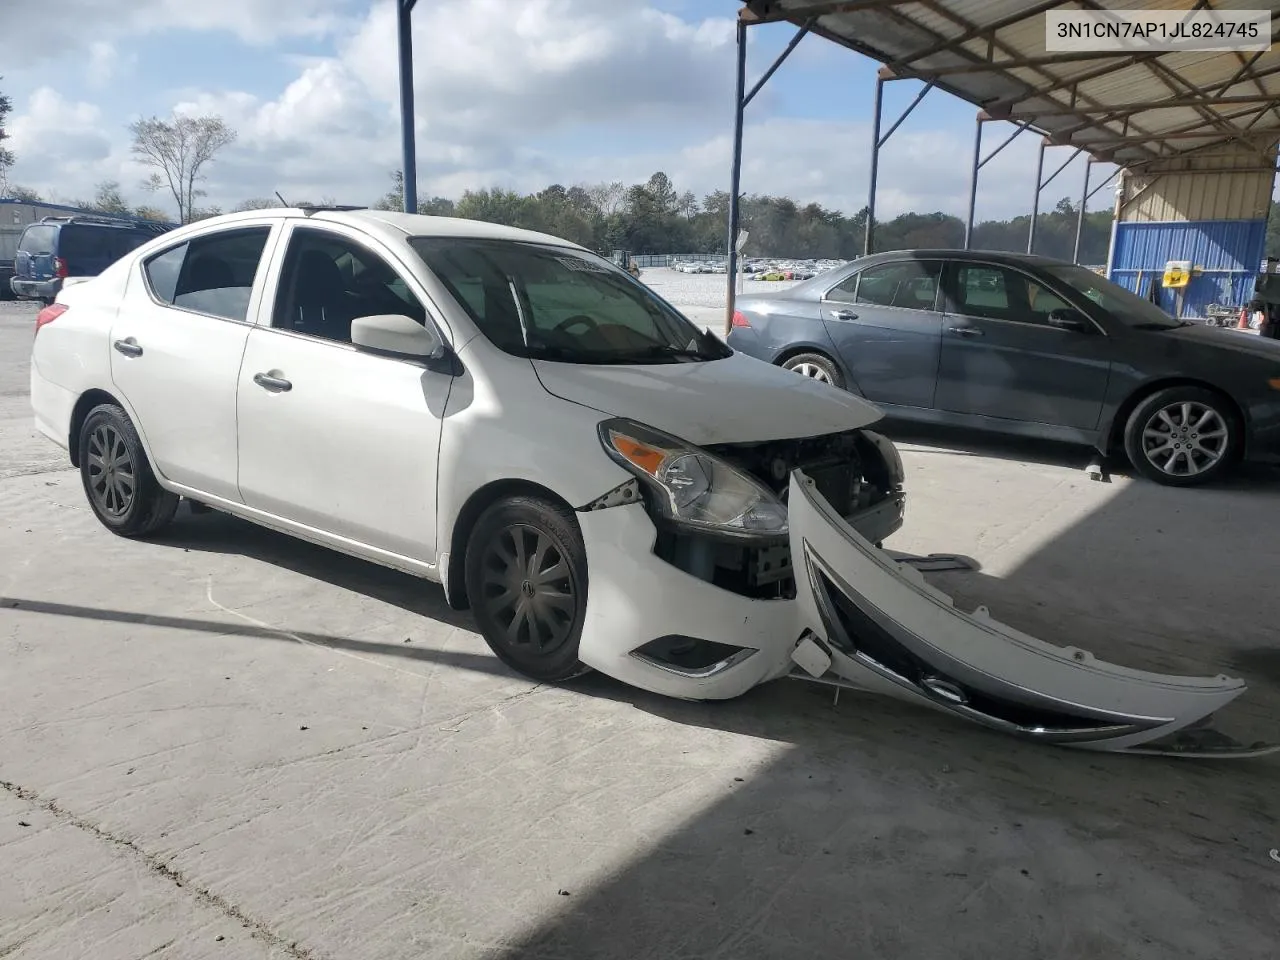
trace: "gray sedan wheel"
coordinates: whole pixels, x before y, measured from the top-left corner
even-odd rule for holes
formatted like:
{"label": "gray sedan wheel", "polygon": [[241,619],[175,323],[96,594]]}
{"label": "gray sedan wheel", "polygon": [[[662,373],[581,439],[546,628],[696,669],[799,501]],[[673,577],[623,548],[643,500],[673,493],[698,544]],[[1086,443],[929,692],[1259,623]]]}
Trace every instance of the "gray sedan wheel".
{"label": "gray sedan wheel", "polygon": [[817,381],[827,383],[839,388],[844,388],[844,380],[839,370],[831,359],[821,354],[815,353],[802,353],[787,358],[782,364],[783,368]]}
{"label": "gray sedan wheel", "polygon": [[1241,431],[1235,414],[1226,400],[1210,390],[1189,386],[1168,388],[1158,391],[1137,405],[1126,424],[1125,435],[1126,452],[1136,471],[1162,485],[1189,486],[1205,483],[1220,475],[1234,462],[1240,449]]}

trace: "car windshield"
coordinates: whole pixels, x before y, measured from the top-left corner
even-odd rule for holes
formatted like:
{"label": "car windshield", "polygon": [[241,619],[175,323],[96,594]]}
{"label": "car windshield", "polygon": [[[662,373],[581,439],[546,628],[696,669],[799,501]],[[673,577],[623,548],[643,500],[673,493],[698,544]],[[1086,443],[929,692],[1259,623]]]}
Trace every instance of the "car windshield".
{"label": "car windshield", "polygon": [[1185,326],[1186,322],[1173,317],[1158,306],[1084,267],[1068,265],[1053,265],[1043,269],[1051,276],[1090,300],[1116,322],[1134,329],[1171,329]]}
{"label": "car windshield", "polygon": [[506,352],[532,358],[585,364],[670,363],[717,360],[731,355],[732,351],[659,299],[647,287],[603,258],[572,248],[524,242],[450,237],[417,237],[408,242],[493,344]]}

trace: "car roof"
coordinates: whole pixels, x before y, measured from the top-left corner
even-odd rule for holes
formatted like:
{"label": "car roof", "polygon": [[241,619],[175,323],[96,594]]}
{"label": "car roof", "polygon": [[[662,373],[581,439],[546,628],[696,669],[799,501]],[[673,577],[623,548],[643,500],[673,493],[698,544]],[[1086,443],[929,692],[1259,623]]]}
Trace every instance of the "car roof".
{"label": "car roof", "polygon": [[938,259],[1003,263],[1014,265],[1047,266],[1071,265],[1065,261],[1043,256],[1005,251],[969,250],[953,248],[920,248],[916,249],[885,251],[859,258],[855,262],[861,265],[900,259]]}
{"label": "car roof", "polygon": [[400,240],[407,236],[466,238],[549,244],[581,250],[585,248],[564,239],[544,233],[475,220],[369,209],[347,209],[296,207],[280,207],[226,214],[193,223],[187,226],[211,228],[222,225],[231,226],[237,222],[272,217],[304,218],[321,223],[347,224],[382,238]]}

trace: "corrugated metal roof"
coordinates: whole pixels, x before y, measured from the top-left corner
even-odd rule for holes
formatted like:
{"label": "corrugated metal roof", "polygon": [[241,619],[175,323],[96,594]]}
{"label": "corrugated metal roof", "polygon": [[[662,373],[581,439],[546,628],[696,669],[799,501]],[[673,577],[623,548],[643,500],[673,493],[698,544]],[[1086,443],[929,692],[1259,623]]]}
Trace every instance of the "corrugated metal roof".
{"label": "corrugated metal roof", "polygon": [[1098,0],[1094,2],[1059,0],[748,0],[740,15],[748,22],[788,21],[884,63],[886,75],[921,78],[984,109],[991,118],[1027,122],[1054,142],[1084,147],[1098,159],[1120,163],[1184,154],[1228,142],[1257,143],[1261,155],[1280,138],[1280,45],[1260,53],[1160,51],[1062,54],[1046,51],[1044,13],[1052,9],[1164,10],[1201,8],[1271,10],[1274,43],[1280,0]]}

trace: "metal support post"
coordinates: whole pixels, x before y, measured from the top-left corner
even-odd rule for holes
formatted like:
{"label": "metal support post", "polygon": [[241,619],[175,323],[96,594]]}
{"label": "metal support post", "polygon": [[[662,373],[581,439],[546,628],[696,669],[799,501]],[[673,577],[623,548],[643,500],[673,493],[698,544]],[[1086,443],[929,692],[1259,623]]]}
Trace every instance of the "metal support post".
{"label": "metal support post", "polygon": [[864,255],[874,251],[875,205],[878,182],[878,170],[879,152],[894,133],[910,115],[933,87],[932,80],[924,85],[904,111],[882,136],[881,132],[884,82],[888,79],[898,79],[892,76],[886,77],[882,71],[877,76],[876,90],[873,111],[873,142],[870,169],[870,179],[864,240]]}
{"label": "metal support post", "polygon": [[981,151],[983,120],[980,113],[976,120],[967,214],[965,225],[963,249],[967,250],[971,249],[972,236],[976,205],[976,195],[979,172],[981,164]]}
{"label": "metal support post", "polygon": [[735,307],[738,264],[738,248],[737,241],[740,223],[740,201],[743,125],[745,105],[746,77],[747,24],[739,19],[736,30],[737,52],[731,181],[729,201],[727,301],[724,332],[727,337],[731,329]]}
{"label": "metal support post", "polygon": [[404,212],[417,213],[416,137],[413,80],[412,13],[417,0],[396,0],[398,19],[399,57],[399,77],[402,135],[402,161]]}
{"label": "metal support post", "polygon": [[1032,254],[1033,252],[1039,209],[1039,204],[1042,186],[1042,178],[1044,155],[1047,143],[1042,138],[1039,147],[1035,179],[1036,186],[1034,193],[1026,250],[1027,254]]}
{"label": "metal support post", "polygon": [[1089,195],[1089,182],[1093,160],[1091,157],[1086,160],[1083,186],[1081,194],[1081,201],[1078,213],[1073,252],[1073,263],[1078,264],[1080,259],[1080,249],[1086,208]]}
{"label": "metal support post", "polygon": [[881,145],[880,132],[885,78],[877,76],[873,109],[872,153],[871,154],[869,188],[867,206],[867,218],[864,227],[864,256],[873,252],[874,236],[875,206],[877,187],[879,150]]}

